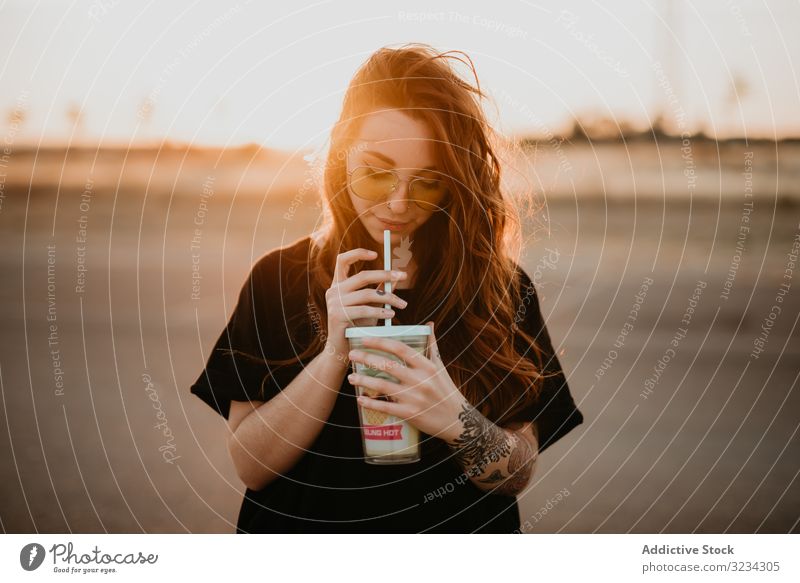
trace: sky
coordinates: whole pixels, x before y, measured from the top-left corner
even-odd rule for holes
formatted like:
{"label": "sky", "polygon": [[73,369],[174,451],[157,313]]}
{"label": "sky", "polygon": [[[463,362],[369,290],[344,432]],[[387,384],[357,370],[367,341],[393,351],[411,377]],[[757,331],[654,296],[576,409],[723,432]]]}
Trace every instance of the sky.
{"label": "sky", "polygon": [[284,2],[143,1],[103,0],[0,0],[0,138],[18,145],[85,143],[113,145],[158,142],[165,139],[202,145],[235,146],[250,143],[285,149],[305,149],[323,144],[341,106],[342,94],[355,71],[377,47],[424,42],[442,50],[461,49],[473,59],[481,82],[492,98],[486,107],[490,120],[503,132],[520,135],[560,132],[575,118],[609,117],[645,127],[654,116],[663,111],[675,130],[702,131],[715,136],[787,137],[800,135],[800,34],[800,3],[790,0],[688,2],[684,0],[578,2],[476,1],[401,3],[354,1]]}

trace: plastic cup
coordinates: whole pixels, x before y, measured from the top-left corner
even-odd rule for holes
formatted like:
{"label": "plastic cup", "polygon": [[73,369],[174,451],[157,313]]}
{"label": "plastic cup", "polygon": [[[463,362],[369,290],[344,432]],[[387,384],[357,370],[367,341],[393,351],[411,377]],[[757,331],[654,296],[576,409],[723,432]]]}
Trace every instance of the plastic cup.
{"label": "plastic cup", "polygon": [[[358,405],[365,462],[373,464],[403,464],[420,461],[419,430],[403,419]],[[401,325],[395,326],[353,327],[346,329],[345,334],[349,341],[350,348],[380,355],[398,362],[403,362],[396,355],[372,348],[364,348],[363,339],[367,337],[391,338],[406,344],[427,357],[427,347],[431,330],[429,326],[417,325]],[[386,379],[392,382],[399,382],[393,375],[351,360],[354,373]],[[356,394],[387,400],[386,396],[375,394],[368,388],[356,386]]]}

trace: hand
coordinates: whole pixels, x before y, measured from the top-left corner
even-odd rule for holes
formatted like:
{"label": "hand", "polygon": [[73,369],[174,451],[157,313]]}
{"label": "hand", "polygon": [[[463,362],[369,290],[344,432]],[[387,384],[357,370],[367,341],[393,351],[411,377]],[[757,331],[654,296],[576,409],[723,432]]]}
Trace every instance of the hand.
{"label": "hand", "polygon": [[[384,305],[389,304],[401,309],[406,307],[407,302],[393,293],[386,293],[379,288],[386,281],[396,282],[408,276],[403,272],[379,270],[362,271],[348,278],[349,267],[357,261],[374,259],[378,256],[375,251],[359,248],[338,255],[331,287],[326,292],[326,299],[328,326],[327,348],[346,361],[348,343],[344,333],[346,328],[354,326],[376,326],[379,318],[394,317],[394,310],[385,310]],[[378,288],[362,289],[365,285],[379,283]]]}
{"label": "hand", "polygon": [[409,346],[397,340],[386,338],[363,338],[364,348],[376,349],[392,354],[404,362],[399,362],[383,356],[358,350],[351,351],[349,356],[352,360],[385,372],[397,379],[397,383],[383,379],[355,373],[348,376],[349,382],[389,397],[389,401],[364,396],[358,397],[359,405],[404,419],[425,433],[447,441],[455,439],[461,431],[461,424],[458,417],[466,400],[450,377],[441,359],[433,329],[433,322],[427,322],[431,329],[428,346],[429,359]]}

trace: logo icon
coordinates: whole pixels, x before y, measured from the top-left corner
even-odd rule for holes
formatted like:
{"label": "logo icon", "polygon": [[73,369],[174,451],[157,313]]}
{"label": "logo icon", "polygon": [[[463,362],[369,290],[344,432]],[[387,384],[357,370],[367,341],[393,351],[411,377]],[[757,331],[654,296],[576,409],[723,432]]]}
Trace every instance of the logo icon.
{"label": "logo icon", "polygon": [[392,249],[392,252],[395,257],[392,261],[392,269],[401,269],[407,266],[412,257],[412,252],[410,248],[412,243],[407,235],[406,237],[401,237],[401,245]]}
{"label": "logo icon", "polygon": [[30,543],[23,547],[20,553],[20,563],[23,569],[27,571],[31,571],[35,570],[41,565],[45,558],[45,550],[43,546],[37,543]]}

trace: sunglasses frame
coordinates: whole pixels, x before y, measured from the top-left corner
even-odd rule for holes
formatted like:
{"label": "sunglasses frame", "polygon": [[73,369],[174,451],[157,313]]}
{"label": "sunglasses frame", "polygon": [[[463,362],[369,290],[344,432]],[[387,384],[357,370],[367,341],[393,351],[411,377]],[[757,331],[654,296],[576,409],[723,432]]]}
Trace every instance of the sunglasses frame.
{"label": "sunglasses frame", "polygon": [[[361,199],[380,204],[387,202],[390,195],[394,193],[402,182],[408,182],[407,191],[409,196],[408,200],[413,201],[420,209],[431,212],[431,208],[426,208],[422,205],[427,205],[434,206],[433,212],[447,207],[450,200],[450,191],[443,179],[430,179],[419,177],[415,177],[408,179],[401,178],[396,169],[386,169],[368,165],[369,164],[361,164],[346,172],[348,179],[347,184],[351,191]],[[375,200],[361,196],[352,187],[352,174],[361,168],[364,168],[393,174],[397,180],[391,192],[382,200]],[[417,180],[424,181],[428,181],[435,180],[445,185],[445,194],[440,203],[430,203],[413,198],[411,198],[412,186]],[[443,200],[445,204],[440,204]]]}

